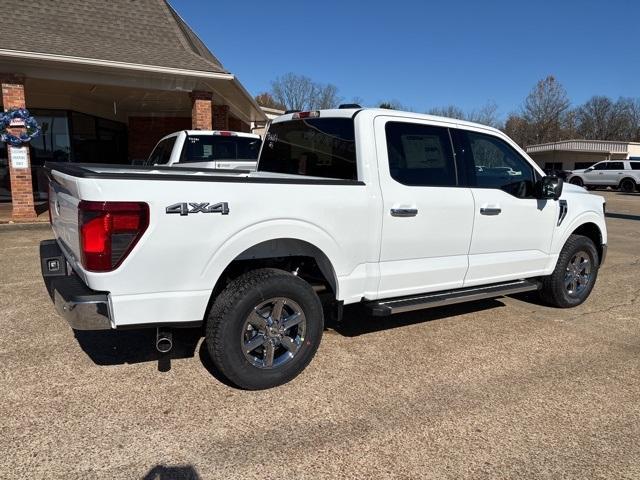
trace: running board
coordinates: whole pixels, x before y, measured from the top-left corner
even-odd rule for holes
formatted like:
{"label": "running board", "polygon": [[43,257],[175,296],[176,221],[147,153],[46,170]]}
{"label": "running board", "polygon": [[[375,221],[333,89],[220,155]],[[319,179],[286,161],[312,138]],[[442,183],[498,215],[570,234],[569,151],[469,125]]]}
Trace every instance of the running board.
{"label": "running board", "polygon": [[541,286],[540,282],[533,280],[519,280],[480,286],[463,288],[399,298],[365,302],[365,306],[373,316],[386,316],[394,314],[423,309],[503,296],[524,292],[538,290]]}

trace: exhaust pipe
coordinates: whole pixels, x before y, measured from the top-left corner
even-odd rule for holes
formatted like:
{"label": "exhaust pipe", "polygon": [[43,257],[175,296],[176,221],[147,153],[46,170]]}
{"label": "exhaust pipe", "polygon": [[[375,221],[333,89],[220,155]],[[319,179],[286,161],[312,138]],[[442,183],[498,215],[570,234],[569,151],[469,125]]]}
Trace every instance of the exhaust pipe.
{"label": "exhaust pipe", "polygon": [[172,338],[172,334],[170,330],[158,328],[156,338],[156,349],[161,353],[167,353],[171,350],[173,345]]}

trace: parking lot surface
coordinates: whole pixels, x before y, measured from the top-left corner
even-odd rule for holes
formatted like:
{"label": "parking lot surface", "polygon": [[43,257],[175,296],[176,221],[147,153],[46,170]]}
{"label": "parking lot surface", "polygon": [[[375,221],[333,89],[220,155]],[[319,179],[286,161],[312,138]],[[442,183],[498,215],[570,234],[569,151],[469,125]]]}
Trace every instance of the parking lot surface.
{"label": "parking lot surface", "polygon": [[73,332],[55,312],[40,278],[38,241],[52,236],[49,228],[0,227],[0,478],[208,479],[213,478],[584,478],[640,479],[640,196],[598,192],[607,197],[609,253],[589,301],[576,309],[560,310],[538,305],[535,295],[518,296],[375,319],[354,308],[346,309],[344,326],[327,330],[315,359],[303,374],[287,385],[267,391],[247,392],[231,388],[216,377],[197,331],[179,331],[173,338],[178,343],[170,367],[159,363],[153,347],[154,331]]}

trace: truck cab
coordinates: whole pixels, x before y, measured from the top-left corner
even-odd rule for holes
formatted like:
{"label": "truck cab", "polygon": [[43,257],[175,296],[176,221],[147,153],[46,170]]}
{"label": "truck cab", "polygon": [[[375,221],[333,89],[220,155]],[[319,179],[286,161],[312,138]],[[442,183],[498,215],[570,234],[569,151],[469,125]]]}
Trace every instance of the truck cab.
{"label": "truck cab", "polygon": [[253,134],[239,132],[225,131],[186,130],[173,133],[164,137],[157,143],[145,164],[156,166],[169,166],[193,168],[205,168],[239,170],[255,170],[257,160],[261,144],[260,136]]}

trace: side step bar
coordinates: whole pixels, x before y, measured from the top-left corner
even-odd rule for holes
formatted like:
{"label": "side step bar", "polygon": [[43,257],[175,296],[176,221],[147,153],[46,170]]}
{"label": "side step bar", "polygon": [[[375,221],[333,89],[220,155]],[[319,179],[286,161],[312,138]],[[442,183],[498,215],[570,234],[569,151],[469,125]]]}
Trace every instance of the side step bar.
{"label": "side step bar", "polygon": [[471,287],[398,298],[366,302],[365,306],[373,316],[384,316],[411,311],[484,299],[492,298],[524,292],[538,290],[541,286],[540,282],[533,280],[519,280],[475,287]]}

